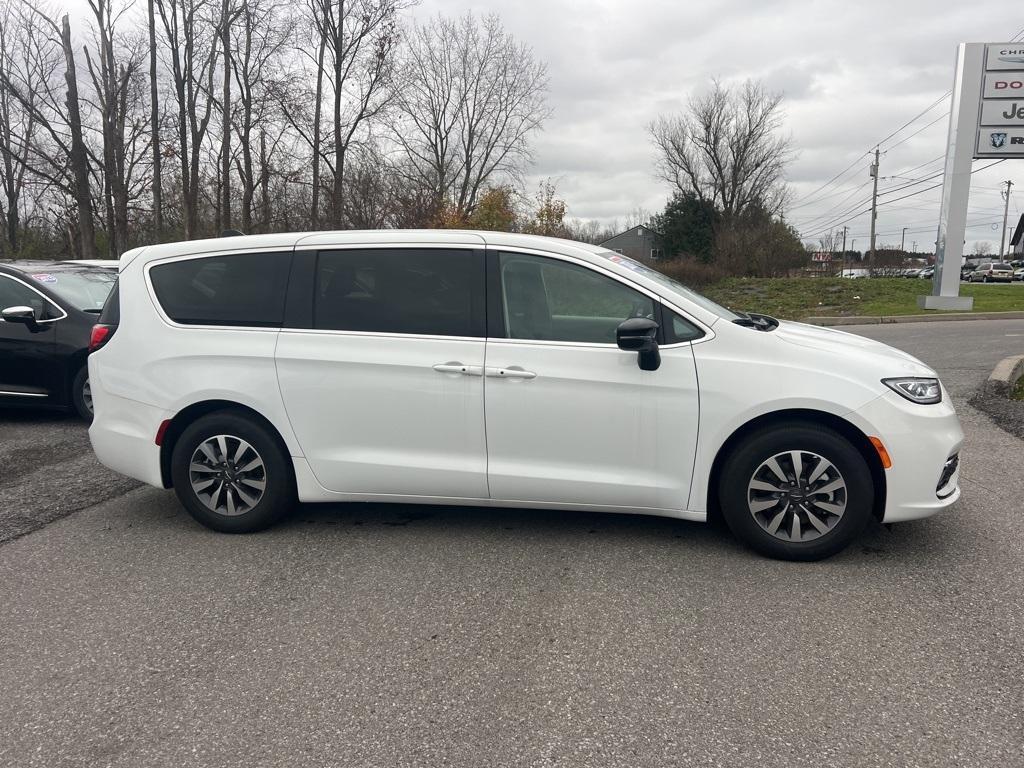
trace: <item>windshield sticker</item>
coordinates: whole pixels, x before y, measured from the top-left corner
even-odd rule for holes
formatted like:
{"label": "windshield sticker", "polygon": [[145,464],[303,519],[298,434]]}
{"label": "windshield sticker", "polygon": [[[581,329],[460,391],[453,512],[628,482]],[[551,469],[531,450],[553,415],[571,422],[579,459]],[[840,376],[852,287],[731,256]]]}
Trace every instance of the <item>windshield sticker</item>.
{"label": "windshield sticker", "polygon": [[58,279],[54,275],[46,273],[39,274],[32,274],[31,277],[35,280],[39,282],[46,283],[56,283]]}

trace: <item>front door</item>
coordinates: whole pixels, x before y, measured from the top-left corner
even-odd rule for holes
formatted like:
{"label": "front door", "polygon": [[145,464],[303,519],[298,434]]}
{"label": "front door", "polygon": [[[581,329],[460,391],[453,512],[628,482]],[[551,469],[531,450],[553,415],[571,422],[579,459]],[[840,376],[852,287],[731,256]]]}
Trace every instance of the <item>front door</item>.
{"label": "front door", "polygon": [[311,328],[285,328],[280,335],[276,355],[281,390],[292,427],[315,477],[327,490],[362,495],[488,498],[483,406],[484,324],[484,251],[456,247],[358,248],[321,251],[316,257]]}
{"label": "front door", "polygon": [[0,274],[0,310],[17,306],[30,306],[40,321],[29,325],[0,320],[0,397],[10,402],[48,402],[48,398],[62,395],[59,366],[55,358],[55,319],[62,314],[50,301],[21,282],[5,274]]}
{"label": "front door", "polygon": [[491,255],[490,302],[500,305],[500,316],[491,311],[486,365],[485,392],[490,491],[493,499],[623,508],[686,509],[697,434],[698,406],[695,366],[690,344],[669,345],[661,350],[662,364],[656,372],[639,369],[636,352],[621,351],[615,344],[615,328],[627,317],[656,316],[655,300],[611,276],[572,261],[504,251]]}

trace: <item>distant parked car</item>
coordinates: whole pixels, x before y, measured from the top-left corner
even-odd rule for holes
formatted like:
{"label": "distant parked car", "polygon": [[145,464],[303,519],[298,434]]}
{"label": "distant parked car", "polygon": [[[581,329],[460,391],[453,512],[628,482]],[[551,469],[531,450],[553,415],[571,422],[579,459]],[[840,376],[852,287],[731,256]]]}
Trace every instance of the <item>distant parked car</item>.
{"label": "distant parked car", "polygon": [[1013,281],[1024,281],[1024,266],[1015,270],[1013,274]]}
{"label": "distant parked car", "polygon": [[971,274],[969,278],[969,282],[1011,282],[1013,278],[1013,270],[1010,264],[1001,262],[986,262],[980,264]]}
{"label": "distant parked car", "polygon": [[84,265],[80,262],[0,261],[0,405],[45,406],[74,409],[86,420],[92,419],[92,399],[86,362],[92,328],[117,277],[116,269]]}
{"label": "distant parked car", "polygon": [[921,269],[917,268],[904,269],[901,276],[905,278],[915,278],[919,276]]}
{"label": "distant parked car", "polygon": [[843,269],[840,276],[844,278],[855,279],[866,278],[870,276],[870,271],[867,269],[853,268],[855,269]]}
{"label": "distant parked car", "polygon": [[933,279],[934,275],[934,267],[930,266],[922,269],[918,271],[916,277],[922,279]]}

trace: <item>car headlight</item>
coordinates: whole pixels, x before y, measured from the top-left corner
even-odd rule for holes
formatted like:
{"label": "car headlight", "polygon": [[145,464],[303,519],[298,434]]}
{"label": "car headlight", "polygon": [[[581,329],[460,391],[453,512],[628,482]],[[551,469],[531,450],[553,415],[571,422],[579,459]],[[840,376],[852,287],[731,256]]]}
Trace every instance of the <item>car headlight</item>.
{"label": "car headlight", "polygon": [[882,383],[910,401],[921,404],[934,404],[941,402],[941,388],[938,378],[912,377],[894,378],[883,379]]}

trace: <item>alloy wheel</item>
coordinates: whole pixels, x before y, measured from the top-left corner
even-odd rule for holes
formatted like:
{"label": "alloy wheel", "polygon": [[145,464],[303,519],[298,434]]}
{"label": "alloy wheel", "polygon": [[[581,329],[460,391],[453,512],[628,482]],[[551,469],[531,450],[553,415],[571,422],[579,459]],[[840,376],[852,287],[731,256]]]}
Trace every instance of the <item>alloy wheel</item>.
{"label": "alloy wheel", "polygon": [[843,517],[847,502],[847,486],[842,474],[829,460],[813,452],[804,450],[792,450],[777,454],[763,462],[753,474],[748,484],[747,495],[748,508],[758,525],[773,537],[790,542],[811,541],[829,533]]}
{"label": "alloy wheel", "polygon": [[86,378],[82,388],[81,394],[83,403],[85,407],[91,415],[94,411],[90,380]]}
{"label": "alloy wheel", "polygon": [[260,502],[266,488],[266,468],[262,457],[249,443],[239,437],[228,435],[216,435],[206,439],[194,450],[189,467],[189,479],[193,492],[206,507],[218,514],[230,516],[242,515],[253,509]]}

